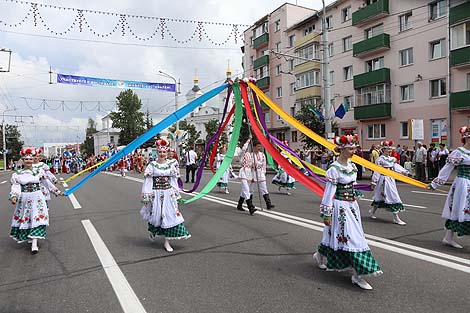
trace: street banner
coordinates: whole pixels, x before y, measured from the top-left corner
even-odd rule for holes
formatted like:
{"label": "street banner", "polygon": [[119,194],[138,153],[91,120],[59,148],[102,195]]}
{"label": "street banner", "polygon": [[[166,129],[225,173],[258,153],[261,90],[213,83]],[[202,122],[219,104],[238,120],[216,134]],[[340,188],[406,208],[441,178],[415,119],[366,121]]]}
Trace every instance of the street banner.
{"label": "street banner", "polygon": [[176,84],[166,83],[143,82],[137,81],[117,80],[100,78],[80,76],[68,75],[61,74],[57,73],[57,83],[66,84],[86,86],[95,87],[107,87],[125,89],[133,89],[156,90],[161,91],[176,92]]}

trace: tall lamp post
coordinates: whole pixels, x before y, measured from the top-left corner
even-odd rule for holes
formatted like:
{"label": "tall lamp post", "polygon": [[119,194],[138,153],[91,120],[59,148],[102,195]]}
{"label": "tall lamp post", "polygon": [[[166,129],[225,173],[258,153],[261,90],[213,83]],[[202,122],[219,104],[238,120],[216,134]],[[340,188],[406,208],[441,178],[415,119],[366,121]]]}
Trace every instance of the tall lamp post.
{"label": "tall lamp post", "polygon": [[[178,97],[180,90],[180,81],[178,78],[178,83],[176,79],[176,78],[169,74],[160,70],[158,71],[160,75],[171,79],[174,81],[175,87],[175,111],[179,110],[178,109]],[[176,153],[178,157],[179,159],[179,156],[180,158],[178,141],[175,136],[175,138],[176,146]],[[179,127],[179,121],[177,121],[176,124],[176,128],[175,135],[178,133]]]}

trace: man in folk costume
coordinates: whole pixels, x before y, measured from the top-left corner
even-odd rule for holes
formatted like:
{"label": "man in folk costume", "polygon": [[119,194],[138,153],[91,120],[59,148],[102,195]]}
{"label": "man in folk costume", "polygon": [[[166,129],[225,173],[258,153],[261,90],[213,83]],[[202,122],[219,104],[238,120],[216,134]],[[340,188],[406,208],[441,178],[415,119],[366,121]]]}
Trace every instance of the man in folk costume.
{"label": "man in folk costume", "polygon": [[[406,222],[402,221],[399,216],[399,213],[405,210],[399,195],[396,184],[395,179],[377,172],[374,172],[371,183],[372,188],[375,189],[373,201],[369,212],[372,219],[376,219],[376,212],[378,208],[384,208],[390,210],[393,215],[393,222],[398,225],[405,226]],[[394,171],[405,176],[409,174],[409,171],[405,169],[398,163],[396,158],[390,155],[393,149],[393,141],[382,141],[381,144],[382,155],[376,160],[376,164],[387,169]]]}
{"label": "man in folk costume", "polygon": [[246,200],[250,214],[253,215],[256,209],[252,202],[255,183],[258,183],[259,190],[263,197],[269,210],[275,207],[271,202],[266,183],[266,158],[264,154],[261,150],[262,146],[259,141],[253,141],[253,152],[248,152],[248,146],[251,141],[252,137],[250,134],[249,138],[242,148],[241,167],[239,173],[239,180],[240,178],[242,188],[240,197],[238,203],[237,210],[243,211],[242,203]]}
{"label": "man in folk costume", "polygon": [[362,194],[353,187],[356,182],[357,174],[357,168],[349,159],[353,156],[358,140],[358,135],[348,136],[335,137],[334,141],[336,145],[335,151],[339,153],[338,159],[332,163],[326,173],[327,182],[320,206],[320,216],[323,220],[325,226],[321,243],[313,257],[319,268],[324,269],[340,271],[352,269],[353,274],[351,278],[352,283],[367,291],[373,288],[364,278],[368,276],[381,276],[382,271],[372,254],[366,240],[362,226],[360,210],[357,200]]}
{"label": "man in folk costume", "polygon": [[439,172],[437,177],[428,185],[428,189],[435,189],[445,184],[454,170],[457,169],[456,176],[449,191],[442,213],[442,218],[446,219],[445,226],[446,232],[442,242],[445,245],[460,249],[464,247],[458,243],[454,239],[456,232],[458,236],[470,235],[470,201],[469,197],[470,183],[470,126],[464,126],[459,129],[461,136],[462,145],[450,153],[446,160],[445,166]]}

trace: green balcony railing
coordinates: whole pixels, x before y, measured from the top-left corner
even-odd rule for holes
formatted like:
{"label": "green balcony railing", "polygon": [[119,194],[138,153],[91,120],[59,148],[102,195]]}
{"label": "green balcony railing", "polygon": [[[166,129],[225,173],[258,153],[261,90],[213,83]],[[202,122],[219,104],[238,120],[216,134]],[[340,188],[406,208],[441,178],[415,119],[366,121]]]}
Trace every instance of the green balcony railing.
{"label": "green balcony railing", "polygon": [[470,47],[466,47],[462,48],[450,51],[450,65],[453,67],[459,66],[470,65]]}
{"label": "green balcony railing", "polygon": [[470,2],[466,2],[462,4],[451,8],[450,7],[449,20],[449,25],[453,25],[461,21],[463,21],[469,18],[470,18]]}
{"label": "green balcony railing", "polygon": [[268,43],[269,39],[269,34],[267,33],[265,33],[259,36],[260,37],[255,38],[253,44],[253,48],[256,49],[259,47],[264,45]]}
{"label": "green balcony railing", "polygon": [[356,43],[353,46],[353,55],[356,57],[368,53],[380,50],[386,49],[390,49],[390,35],[384,33],[364,40]]}
{"label": "green balcony railing", "polygon": [[391,103],[380,103],[382,104],[367,105],[354,107],[354,119],[357,120],[375,119],[382,118],[390,118],[391,116]]}
{"label": "green balcony railing", "polygon": [[470,100],[469,102],[470,96],[470,91],[460,91],[462,92],[457,92],[451,93],[450,98],[450,108],[454,110],[463,109],[470,109]]}
{"label": "green balcony railing", "polygon": [[263,55],[263,56],[259,58],[254,61],[254,67],[255,69],[265,65],[269,64],[269,55]]}
{"label": "green balcony railing", "polygon": [[386,14],[389,14],[389,0],[379,0],[357,11],[352,13],[352,25],[357,25],[362,23],[368,21],[378,18]]}
{"label": "green balcony railing", "polygon": [[267,76],[265,77],[256,81],[258,82],[256,83],[257,87],[262,88],[269,87],[270,83],[270,78],[271,77]]}
{"label": "green balcony railing", "polygon": [[364,74],[355,75],[353,80],[354,84],[354,89],[356,89],[372,85],[377,85],[375,84],[390,82],[390,69],[388,68],[384,68],[376,70],[370,72],[362,73]]}

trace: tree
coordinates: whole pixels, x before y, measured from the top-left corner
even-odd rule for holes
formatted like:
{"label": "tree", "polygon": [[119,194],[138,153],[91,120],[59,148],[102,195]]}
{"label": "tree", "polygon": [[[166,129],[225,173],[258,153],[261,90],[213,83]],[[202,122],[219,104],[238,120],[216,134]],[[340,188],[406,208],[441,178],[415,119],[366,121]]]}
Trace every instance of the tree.
{"label": "tree", "polygon": [[94,154],[94,143],[93,134],[97,132],[96,128],[97,124],[93,119],[89,118],[88,117],[88,122],[86,132],[85,140],[80,146],[81,154],[92,155]]}
{"label": "tree", "polygon": [[[145,114],[145,131],[149,130],[150,129],[154,126],[153,123],[153,119],[147,107],[147,110]],[[151,139],[150,139],[142,145],[142,148],[147,148],[152,147],[157,139],[159,139],[159,134],[158,134]]]}
{"label": "tree", "polygon": [[[8,151],[6,155],[7,165],[10,160],[16,160],[20,159],[20,152],[23,147],[24,142],[20,140],[21,134],[18,130],[18,127],[14,125],[10,125],[6,124],[5,127],[5,134],[6,148]],[[0,127],[0,136],[3,136],[2,129]],[[2,143],[2,152],[4,147]]]}
{"label": "tree", "polygon": [[117,98],[117,112],[112,112],[110,115],[114,127],[119,128],[120,130],[118,145],[126,145],[142,134],[145,128],[144,113],[140,112],[142,105],[141,101],[133,91],[129,89],[121,92]]}
{"label": "tree", "polygon": [[[179,122],[179,129],[187,132],[187,134],[185,137],[186,144],[190,147],[194,147],[195,143],[199,139],[200,135],[200,131],[196,131],[196,127],[192,124],[188,124],[186,120],[182,120],[180,121]],[[176,125],[174,125],[168,129],[170,132],[174,133],[176,129]]]}
{"label": "tree", "polygon": [[[219,121],[216,119],[212,119],[205,123],[204,124],[207,135],[206,136],[206,142],[208,142],[212,136],[213,137],[216,134],[219,127]],[[223,144],[227,143],[228,142],[228,138],[226,132],[225,134],[225,131],[221,134],[219,142]]]}
{"label": "tree", "polygon": [[[324,136],[325,130],[325,124],[314,114],[312,110],[318,108],[307,105],[302,105],[300,110],[295,116],[295,118],[311,130],[321,136]],[[301,140],[305,145],[306,149],[311,149],[318,144],[310,138],[302,134],[301,136]]]}

